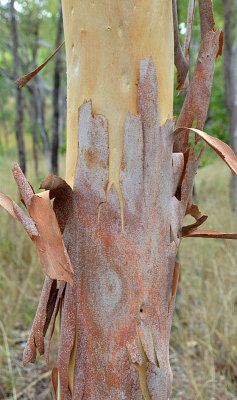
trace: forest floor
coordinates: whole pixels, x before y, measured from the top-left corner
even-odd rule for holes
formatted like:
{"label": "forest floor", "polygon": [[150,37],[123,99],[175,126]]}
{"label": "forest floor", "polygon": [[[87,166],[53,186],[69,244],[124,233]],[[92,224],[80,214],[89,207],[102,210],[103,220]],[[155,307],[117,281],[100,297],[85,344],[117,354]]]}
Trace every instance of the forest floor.
{"label": "forest floor", "polygon": [[[178,399],[187,400],[232,400],[237,398],[236,384],[237,380],[237,343],[236,339],[237,325],[237,243],[230,240],[189,238],[183,240],[180,251],[181,273],[180,291],[173,323],[170,348],[170,359],[174,376],[172,400]],[[38,303],[44,277],[34,248],[21,225],[7,215],[6,211],[0,210],[0,338],[0,399],[43,400],[51,400],[50,387],[50,375],[43,359],[38,357],[36,363],[22,368],[22,354]],[[199,208],[204,213],[210,216],[203,227],[230,232],[237,232],[237,216],[231,211],[230,196],[230,171],[222,161],[215,159],[212,163],[199,169],[196,184]],[[10,172],[13,162],[12,158],[0,157],[0,190],[17,200],[17,189]],[[39,182],[34,176],[33,165],[29,164],[28,178],[36,189]],[[45,163],[40,161],[40,178],[44,178],[48,172]],[[56,340],[53,344],[51,364],[55,361]]]}

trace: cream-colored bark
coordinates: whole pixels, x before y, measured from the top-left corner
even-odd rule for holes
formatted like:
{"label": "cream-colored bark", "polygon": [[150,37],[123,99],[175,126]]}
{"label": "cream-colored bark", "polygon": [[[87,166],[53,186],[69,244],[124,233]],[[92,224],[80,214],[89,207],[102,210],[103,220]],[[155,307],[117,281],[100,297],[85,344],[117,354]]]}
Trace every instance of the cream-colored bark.
{"label": "cream-colored bark", "polygon": [[170,0],[62,0],[67,61],[67,83],[68,87],[67,96],[67,146],[66,179],[72,186],[77,156],[78,116],[78,109],[85,99],[92,99],[94,112],[103,114],[108,118],[110,162],[109,161],[109,177],[110,185],[115,184],[118,190],[119,184],[119,173],[122,154],[125,117],[127,112],[136,113],[137,82],[139,74],[139,64],[141,59],[152,56],[157,71],[159,88],[159,106],[161,123],[172,116],[173,106],[173,38],[172,1]]}

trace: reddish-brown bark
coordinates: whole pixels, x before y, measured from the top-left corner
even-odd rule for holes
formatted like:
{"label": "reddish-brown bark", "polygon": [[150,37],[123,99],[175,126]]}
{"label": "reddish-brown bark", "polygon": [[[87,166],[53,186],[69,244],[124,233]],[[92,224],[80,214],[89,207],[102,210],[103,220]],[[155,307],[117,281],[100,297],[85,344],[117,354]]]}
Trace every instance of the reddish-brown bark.
{"label": "reddish-brown bark", "polygon": [[18,87],[20,89],[25,86],[28,82],[38,74],[46,65],[56,54],[61,48],[64,44],[64,42],[62,42],[58,48],[46,59],[46,61],[39,66],[34,70],[22,77],[18,78],[15,82],[15,83]]}
{"label": "reddish-brown bark", "polygon": [[[191,201],[194,178],[201,156],[196,159],[193,146],[183,153],[173,153],[173,144],[180,130],[174,130],[174,122],[172,118],[159,127],[157,80],[152,58],[141,61],[137,104],[139,115],[128,114],[125,125],[124,152],[121,174],[121,187],[124,201],[121,207],[114,187],[106,194],[108,179],[108,143],[107,120],[103,115],[93,115],[92,102],[86,102],[79,108],[79,154],[73,190],[61,178],[51,175],[42,182],[41,187],[46,189],[45,195],[36,195],[16,165],[14,173],[24,203],[28,209],[38,236],[33,235],[33,241],[40,240],[43,247],[53,233],[55,240],[50,239],[50,246],[45,248],[45,257],[41,259],[43,269],[47,274],[40,302],[24,354],[24,364],[35,361],[37,347],[41,355],[44,351],[44,337],[50,325],[49,343],[53,333],[57,312],[61,309],[60,335],[57,367],[52,370],[53,395],[55,399],[59,375],[61,400],[119,399],[136,400],[148,399],[167,400],[171,393],[172,375],[169,363],[169,340],[180,266],[175,260],[182,236],[194,236],[236,238],[237,234],[229,234],[195,229],[207,219]],[[237,158],[227,145],[203,132],[193,130],[211,145],[231,168],[236,172]],[[0,202],[15,218],[16,213],[11,199],[1,195]],[[74,351],[75,361],[73,387],[69,385],[70,360]],[[183,228],[185,214],[191,214],[197,222]],[[48,261],[53,254],[56,259],[53,280]],[[70,276],[73,280],[73,286],[64,281],[57,290],[56,280],[65,280]],[[59,244],[61,235],[55,222],[56,216],[63,236],[64,245]],[[64,258],[70,258],[69,268],[65,269]],[[54,213],[48,198],[54,199]],[[50,344],[46,352],[48,360]],[[48,203],[42,206],[42,199]],[[69,275],[73,267],[74,275]],[[41,244],[37,249],[40,255]]]}
{"label": "reddish-brown bark", "polygon": [[[176,127],[186,127],[191,128],[195,117],[197,118],[197,123],[196,128],[202,130],[204,126],[209,106],[214,69],[214,63],[216,58],[219,53],[220,46],[220,42],[222,38],[222,32],[220,28],[216,31],[209,31],[203,38],[194,72],[189,86],[187,92],[183,106],[177,122]],[[183,152],[187,148],[189,135],[189,130],[183,130],[177,135],[174,146],[174,152]]]}

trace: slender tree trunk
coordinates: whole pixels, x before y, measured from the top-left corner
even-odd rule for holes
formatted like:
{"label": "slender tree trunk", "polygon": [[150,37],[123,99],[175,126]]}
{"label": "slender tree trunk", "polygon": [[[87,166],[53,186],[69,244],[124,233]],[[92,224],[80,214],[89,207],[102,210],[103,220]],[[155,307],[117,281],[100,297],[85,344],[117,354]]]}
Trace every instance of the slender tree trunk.
{"label": "slender tree trunk", "polygon": [[37,116],[37,108],[35,104],[35,101],[33,101],[33,124],[32,137],[33,151],[33,155],[35,171],[36,177],[38,177],[38,148],[37,143],[38,139],[38,135]]}
{"label": "slender tree trunk", "polygon": [[[33,108],[33,112],[30,112],[30,117],[32,121],[33,127],[32,133],[32,137],[33,153],[34,165],[36,177],[38,177],[38,150],[37,146],[38,136],[38,122],[37,124],[38,116],[38,112],[35,98],[34,94],[36,93],[31,88],[30,92],[32,97]],[[35,69],[37,66],[37,58],[38,48],[39,28],[39,23],[37,23],[35,29],[35,43],[33,53],[33,68],[31,69]],[[34,86],[34,81],[33,84]]]}
{"label": "slender tree trunk", "polygon": [[[236,153],[237,151],[237,0],[234,0],[233,4],[234,10],[233,8],[235,25],[234,29],[235,33],[235,38],[232,52],[231,69],[232,74],[233,96],[233,106],[232,115],[233,113],[232,122],[232,128],[231,126],[233,139],[232,141],[233,143],[233,148]],[[237,178],[235,174],[232,175],[234,182],[234,207],[236,214],[237,212]]]}
{"label": "slender tree trunk", "polygon": [[[225,33],[224,38],[224,73],[225,81],[226,103],[229,119],[229,133],[230,143],[235,152],[237,151],[237,71],[237,19],[237,1],[235,0],[233,8],[230,0],[223,0],[224,14],[224,29]],[[237,213],[237,178],[235,174],[232,174],[231,196],[232,200],[233,208]],[[232,17],[233,11],[235,14],[235,41],[233,46],[232,44]]]}
{"label": "slender tree trunk", "polygon": [[[23,94],[21,90],[16,86],[16,105],[15,109],[16,111],[15,124],[16,140],[17,138],[19,163],[23,172],[26,173],[26,161],[25,148],[23,134]],[[16,15],[14,6],[15,0],[11,0],[10,6],[11,18],[11,31],[13,43],[13,49],[14,71],[14,77],[16,80],[19,76],[19,57],[18,53],[19,49],[18,33],[17,26]]]}
{"label": "slender tree trunk", "polygon": [[[58,159],[59,137],[59,126],[60,104],[60,82],[62,65],[61,59],[62,57],[60,52],[56,54],[54,73],[53,101],[53,122],[52,133],[51,156],[51,173],[58,175]],[[63,31],[63,27],[62,8],[60,7],[59,19],[58,24],[57,35],[55,47],[58,48],[62,40]]]}

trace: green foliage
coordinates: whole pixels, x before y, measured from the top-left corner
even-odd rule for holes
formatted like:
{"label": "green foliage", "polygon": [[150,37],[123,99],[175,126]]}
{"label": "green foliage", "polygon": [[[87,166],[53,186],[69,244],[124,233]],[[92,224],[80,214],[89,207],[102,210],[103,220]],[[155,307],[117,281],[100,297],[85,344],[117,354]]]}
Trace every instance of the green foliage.
{"label": "green foliage", "polygon": [[[19,42],[19,55],[20,59],[19,68],[19,76],[23,76],[45,61],[52,53],[55,49],[55,44],[59,14],[60,0],[17,0],[15,3],[16,17],[18,26]],[[13,48],[11,36],[10,1],[6,0],[0,0],[0,35],[1,39],[0,50],[0,155],[9,156],[9,147],[6,141],[11,141],[10,147],[15,148],[15,140],[12,144],[15,133],[15,92],[13,62]],[[35,79],[35,81],[40,88],[44,102],[45,133],[50,144],[51,141],[52,123],[52,101],[53,77],[55,60],[53,58]],[[34,124],[32,117],[34,113],[32,98],[31,84],[27,85],[29,86],[22,89],[24,100],[24,125],[23,130],[25,138],[27,134],[32,135]],[[61,80],[62,94],[66,93],[66,85],[65,62]],[[42,138],[38,127],[37,134],[38,151],[42,151]],[[65,52],[65,48],[61,48],[61,53]]]}

